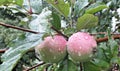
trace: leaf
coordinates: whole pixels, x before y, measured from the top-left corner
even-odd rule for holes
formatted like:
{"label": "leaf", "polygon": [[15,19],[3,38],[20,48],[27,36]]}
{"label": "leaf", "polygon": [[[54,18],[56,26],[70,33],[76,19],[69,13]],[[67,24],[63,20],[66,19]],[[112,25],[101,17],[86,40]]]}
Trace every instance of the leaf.
{"label": "leaf", "polygon": [[77,67],[73,62],[69,60],[68,63],[68,71],[77,71]]}
{"label": "leaf", "polygon": [[111,58],[110,62],[111,64],[116,63],[120,64],[120,57],[114,57],[112,58]]}
{"label": "leaf", "polygon": [[118,43],[114,40],[113,39],[109,39],[109,44],[110,48],[109,52],[112,53],[110,55],[111,57],[115,57],[118,56],[118,51],[119,47]]}
{"label": "leaf", "polygon": [[86,29],[94,27],[98,24],[98,17],[95,16],[91,14],[85,14],[79,18],[78,19],[76,26],[77,30]]}
{"label": "leaf", "polygon": [[29,11],[31,5],[32,11],[34,13],[40,13],[42,10],[43,9],[42,4],[42,0],[30,0],[30,4],[29,6],[29,1],[28,0],[24,0],[23,6]]}
{"label": "leaf", "polygon": [[[7,60],[0,65],[0,71],[12,71],[13,67],[17,64],[15,63],[19,61],[18,60],[21,58],[21,54],[17,54],[17,55],[12,57],[11,59]],[[14,63],[14,64],[13,65],[13,63]]]}
{"label": "leaf", "polygon": [[12,0],[6,0],[11,3],[14,1]]}
{"label": "leaf", "polygon": [[68,2],[64,2],[64,0],[57,0],[55,3],[55,0],[45,0],[52,5],[60,14],[66,17],[67,17],[69,13],[69,9],[70,7]]}
{"label": "leaf", "polygon": [[75,10],[74,8],[75,15],[79,15],[80,11],[89,4],[88,0],[77,0],[75,3]]}
{"label": "leaf", "polygon": [[15,4],[19,5],[20,6],[24,5],[23,4],[23,0],[15,0]]}
{"label": "leaf", "polygon": [[85,71],[101,71],[101,68],[97,66],[91,62],[85,62],[84,64],[83,62],[84,70]]}
{"label": "leaf", "polygon": [[0,3],[0,5],[6,1],[7,0],[1,0]]}
{"label": "leaf", "polygon": [[67,62],[67,60],[63,62],[57,71],[77,71],[77,67],[72,61],[68,60]]}
{"label": "leaf", "polygon": [[64,30],[64,34],[68,36],[70,36],[77,31],[73,28],[69,27],[65,29]]}
{"label": "leaf", "polygon": [[94,59],[94,63],[93,61],[92,63],[99,67],[103,69],[105,69],[109,68],[109,63],[107,61],[100,59]]}
{"label": "leaf", "polygon": [[3,5],[8,3],[8,1],[6,0],[0,0],[0,5]]}
{"label": "leaf", "polygon": [[51,20],[52,13],[49,9],[48,11],[48,8],[44,8],[40,14],[33,17],[37,17],[37,18],[30,22],[29,26],[30,28],[31,29],[38,32],[43,33],[47,31],[49,31],[49,26],[48,25],[52,23],[48,22]]}
{"label": "leaf", "polygon": [[[42,42],[42,39],[43,33],[39,34],[36,34],[26,33],[26,38],[23,40],[16,39],[16,41],[13,46],[10,47],[1,57],[1,58],[3,62],[0,66],[0,71],[12,71],[12,70],[16,65],[17,63],[23,55],[31,49],[34,49],[34,47]],[[47,19],[51,17],[48,16],[51,16],[51,11],[49,11],[49,10],[45,8],[46,9],[43,9],[42,13],[40,15],[39,14],[37,18],[32,21],[31,21],[30,25],[30,29],[38,30],[38,31],[42,29],[40,28],[44,28],[43,31],[44,31],[49,28],[47,28],[48,23],[45,21],[49,20]],[[42,25],[45,24],[47,25]],[[41,21],[38,21],[39,20]]]}
{"label": "leaf", "polygon": [[[37,36],[36,35],[32,36],[31,38],[35,37],[34,38],[32,41],[29,37],[29,40],[25,39],[25,40],[20,42],[22,43],[14,47],[12,47],[5,52],[1,57],[3,62],[0,66],[1,71],[12,71],[12,70],[16,65],[17,63],[24,54],[29,50],[33,48],[35,48],[33,47],[37,45],[42,41],[39,39],[41,36],[41,35],[37,35]],[[38,38],[36,37],[38,36],[40,37]],[[36,38],[38,39],[36,41]]]}
{"label": "leaf", "polygon": [[106,6],[106,5],[99,2],[97,3],[92,4],[87,8],[85,13],[92,14],[93,14],[100,11],[101,10],[102,10],[109,7]]}
{"label": "leaf", "polygon": [[31,0],[30,2],[32,9],[34,13],[40,13],[42,10],[43,9],[42,0]]}
{"label": "leaf", "polygon": [[61,28],[61,22],[60,18],[56,13],[52,13],[53,20],[52,21],[52,26],[58,30],[62,29]]}

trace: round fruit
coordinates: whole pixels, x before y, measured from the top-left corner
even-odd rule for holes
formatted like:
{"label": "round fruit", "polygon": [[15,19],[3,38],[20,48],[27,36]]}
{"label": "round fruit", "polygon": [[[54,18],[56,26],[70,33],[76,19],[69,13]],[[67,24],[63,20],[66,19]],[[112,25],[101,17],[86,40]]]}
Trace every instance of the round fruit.
{"label": "round fruit", "polygon": [[63,59],[64,59],[64,58],[66,55],[66,44],[67,42],[63,36],[59,35],[57,35],[53,36],[54,37],[50,36],[46,37],[44,41],[39,45],[35,48],[35,50],[38,55],[39,59],[45,62],[54,63],[56,63]]}
{"label": "round fruit", "polygon": [[93,49],[97,47],[97,44],[95,40],[92,36],[87,33],[81,32],[76,32],[78,33],[74,33],[68,40],[67,45],[67,50],[72,60],[76,62],[83,62],[89,60],[93,55]]}

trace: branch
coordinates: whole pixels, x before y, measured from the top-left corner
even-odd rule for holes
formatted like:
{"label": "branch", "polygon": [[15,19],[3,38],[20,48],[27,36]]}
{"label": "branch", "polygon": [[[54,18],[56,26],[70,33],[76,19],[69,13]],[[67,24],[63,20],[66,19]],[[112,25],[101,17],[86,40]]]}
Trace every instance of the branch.
{"label": "branch", "polygon": [[[90,35],[96,36],[97,35],[103,35],[101,34],[106,35],[108,34],[105,32],[99,32],[97,33],[91,33]],[[120,35],[120,33],[111,33],[111,35]]]}
{"label": "branch", "polygon": [[51,29],[52,29],[57,32],[57,33],[61,35],[67,39],[68,39],[68,36],[64,35],[63,33],[52,26]]}
{"label": "branch", "polygon": [[[102,38],[96,39],[97,43],[108,41],[108,37],[106,37]],[[113,35],[112,38],[115,39],[119,39],[120,38],[120,34],[116,34],[118,35]]]}
{"label": "branch", "polygon": [[27,69],[23,71],[29,71],[41,65],[45,64],[42,60],[40,63]]}
{"label": "branch", "polygon": [[37,34],[39,34],[39,32],[34,31],[27,29],[22,28],[15,26],[3,23],[4,22],[0,22],[0,25],[10,28],[12,28],[23,31],[32,33]]}
{"label": "branch", "polygon": [[28,12],[29,14],[33,14],[32,9],[30,2],[30,0],[28,0],[29,6],[30,8]]}
{"label": "branch", "polygon": [[0,53],[4,53],[7,49],[0,49]]}

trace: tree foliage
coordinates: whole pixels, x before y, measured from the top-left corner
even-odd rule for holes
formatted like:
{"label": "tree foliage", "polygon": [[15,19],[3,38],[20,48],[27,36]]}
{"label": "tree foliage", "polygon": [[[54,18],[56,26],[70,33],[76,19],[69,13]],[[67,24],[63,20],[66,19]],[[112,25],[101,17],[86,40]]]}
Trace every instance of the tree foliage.
{"label": "tree foliage", "polygon": [[[28,69],[33,66],[40,63],[40,60],[36,57],[35,53],[34,48],[35,47],[43,41],[44,37],[48,36],[48,35],[52,36],[57,33],[62,35],[63,36],[67,39],[74,33],[81,31],[86,32],[88,32],[93,35],[98,43],[98,48],[97,46],[96,52],[93,59],[87,62],[85,62],[78,64],[74,63],[67,55],[60,63],[54,64],[45,63],[37,67],[32,69],[32,71],[42,71],[46,69],[48,71],[81,71],[79,70],[88,71],[111,71],[116,68],[119,70],[120,61],[119,54],[119,44],[120,40],[115,38],[120,38],[115,34],[117,33],[118,35],[119,31],[119,26],[120,13],[119,15],[118,10],[120,7],[120,1],[118,0],[1,0],[0,3],[0,25],[1,25],[2,22],[6,24],[16,26],[24,29],[28,29],[36,32],[38,33],[34,33],[29,31],[24,31],[10,27],[6,26],[0,26],[0,45],[0,49],[7,48],[7,49],[4,53],[0,53],[0,64],[0,71],[19,71],[23,70]],[[101,40],[103,38],[106,40]],[[115,18],[115,21],[112,19]]]}

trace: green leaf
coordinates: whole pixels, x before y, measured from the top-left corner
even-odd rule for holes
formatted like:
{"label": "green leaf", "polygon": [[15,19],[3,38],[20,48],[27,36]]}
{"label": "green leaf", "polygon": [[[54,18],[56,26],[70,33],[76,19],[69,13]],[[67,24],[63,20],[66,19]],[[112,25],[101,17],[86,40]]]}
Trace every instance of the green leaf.
{"label": "green leaf", "polygon": [[31,0],[30,2],[32,9],[34,12],[35,13],[40,13],[41,12],[43,8],[42,4],[42,0]]}
{"label": "green leaf", "polygon": [[78,0],[75,2],[75,6],[74,13],[75,15],[79,15],[80,11],[89,4],[88,0]]}
{"label": "green leaf", "polygon": [[64,30],[64,34],[68,36],[70,36],[77,31],[73,28],[69,27],[65,29]]}
{"label": "green leaf", "polygon": [[120,64],[120,57],[115,57],[111,58],[110,64],[111,62],[111,64],[116,63]]}
{"label": "green leaf", "polygon": [[14,1],[12,0],[6,0],[11,3]]}
{"label": "green leaf", "polygon": [[109,63],[107,61],[100,59],[94,59],[94,62],[91,62],[102,69],[106,69],[109,68]]}
{"label": "green leaf", "polygon": [[55,0],[45,0],[52,5],[60,14],[66,17],[67,17],[69,13],[69,9],[70,7],[68,2],[65,3],[64,0],[57,0],[55,3]]}
{"label": "green leaf", "polygon": [[0,3],[1,4],[5,2],[7,0],[1,0]]}
{"label": "green leaf", "polygon": [[79,18],[78,18],[76,26],[77,30],[86,29],[94,27],[98,24],[98,17],[91,14],[84,14],[84,15]]}
{"label": "green leaf", "polygon": [[62,29],[61,28],[61,21],[59,15],[55,14],[57,13],[52,13],[53,20],[52,21],[52,26],[58,30]]}
{"label": "green leaf", "polygon": [[98,2],[98,3],[91,4],[88,8],[87,8],[85,13],[92,14],[93,14],[100,11],[101,10],[106,9],[104,8],[108,8],[106,5]]}
{"label": "green leaf", "polygon": [[[1,58],[3,62],[0,66],[0,71],[12,71],[12,70],[16,65],[17,63],[23,55],[31,49],[34,49],[34,47],[42,42],[42,39],[43,33],[41,34],[36,34],[26,33],[26,38],[22,40],[20,39],[21,40],[17,39],[16,42],[17,43],[13,43],[15,44],[11,46],[1,57]],[[31,20],[29,27],[30,25],[30,29],[40,32],[38,31],[41,31],[41,27],[43,31],[45,31],[49,28],[47,28],[48,22],[48,18],[49,20],[51,15],[51,11],[49,11],[49,10],[45,8],[46,9],[43,9],[42,13],[40,15],[39,14],[37,18],[32,21]],[[44,24],[46,25],[43,25]]]}
{"label": "green leaf", "polygon": [[52,24],[48,21],[51,20],[52,13],[49,9],[48,11],[48,8],[44,8],[40,14],[36,16],[32,16],[34,17],[38,17],[37,18],[31,21],[29,25],[30,29],[34,30],[35,31],[39,31],[37,32],[43,33],[49,31],[50,31],[49,28],[49,24]]}
{"label": "green leaf", "polygon": [[40,35],[35,36],[37,35],[35,35],[31,37],[31,38],[35,38],[31,40],[30,38],[28,38],[27,38],[19,43],[22,43],[14,47],[9,48],[1,57],[3,62],[0,66],[1,71],[12,71],[12,70],[16,65],[17,63],[24,54],[29,50],[34,48],[34,46],[38,45],[41,41],[39,38],[42,36]]}
{"label": "green leaf", "polygon": [[7,0],[0,0],[0,5],[3,5],[7,3]]}
{"label": "green leaf", "polygon": [[85,71],[101,71],[101,68],[97,66],[91,62],[85,62],[84,64],[83,62],[84,70]]}
{"label": "green leaf", "polygon": [[119,47],[118,43],[114,40],[113,39],[109,39],[110,52],[111,53],[110,56],[113,57],[114,57],[118,56],[118,51]]}
{"label": "green leaf", "polygon": [[0,71],[12,71],[13,67],[17,64],[15,63],[19,61],[18,60],[21,58],[21,54],[16,54],[16,56],[14,56],[10,59],[7,60],[0,65]]}
{"label": "green leaf", "polygon": [[77,71],[77,65],[76,65],[70,60],[65,60],[61,65],[57,71]]}
{"label": "green leaf", "polygon": [[15,4],[19,5],[20,6],[24,5],[23,4],[23,0],[15,0]]}
{"label": "green leaf", "polygon": [[77,67],[73,62],[69,60],[68,63],[68,71],[77,71]]}
{"label": "green leaf", "polygon": [[24,0],[23,7],[24,5],[24,9],[25,8],[29,11],[31,5],[32,11],[34,13],[40,13],[42,10],[43,9],[42,4],[42,0],[30,0],[30,4],[29,6],[28,0]]}

